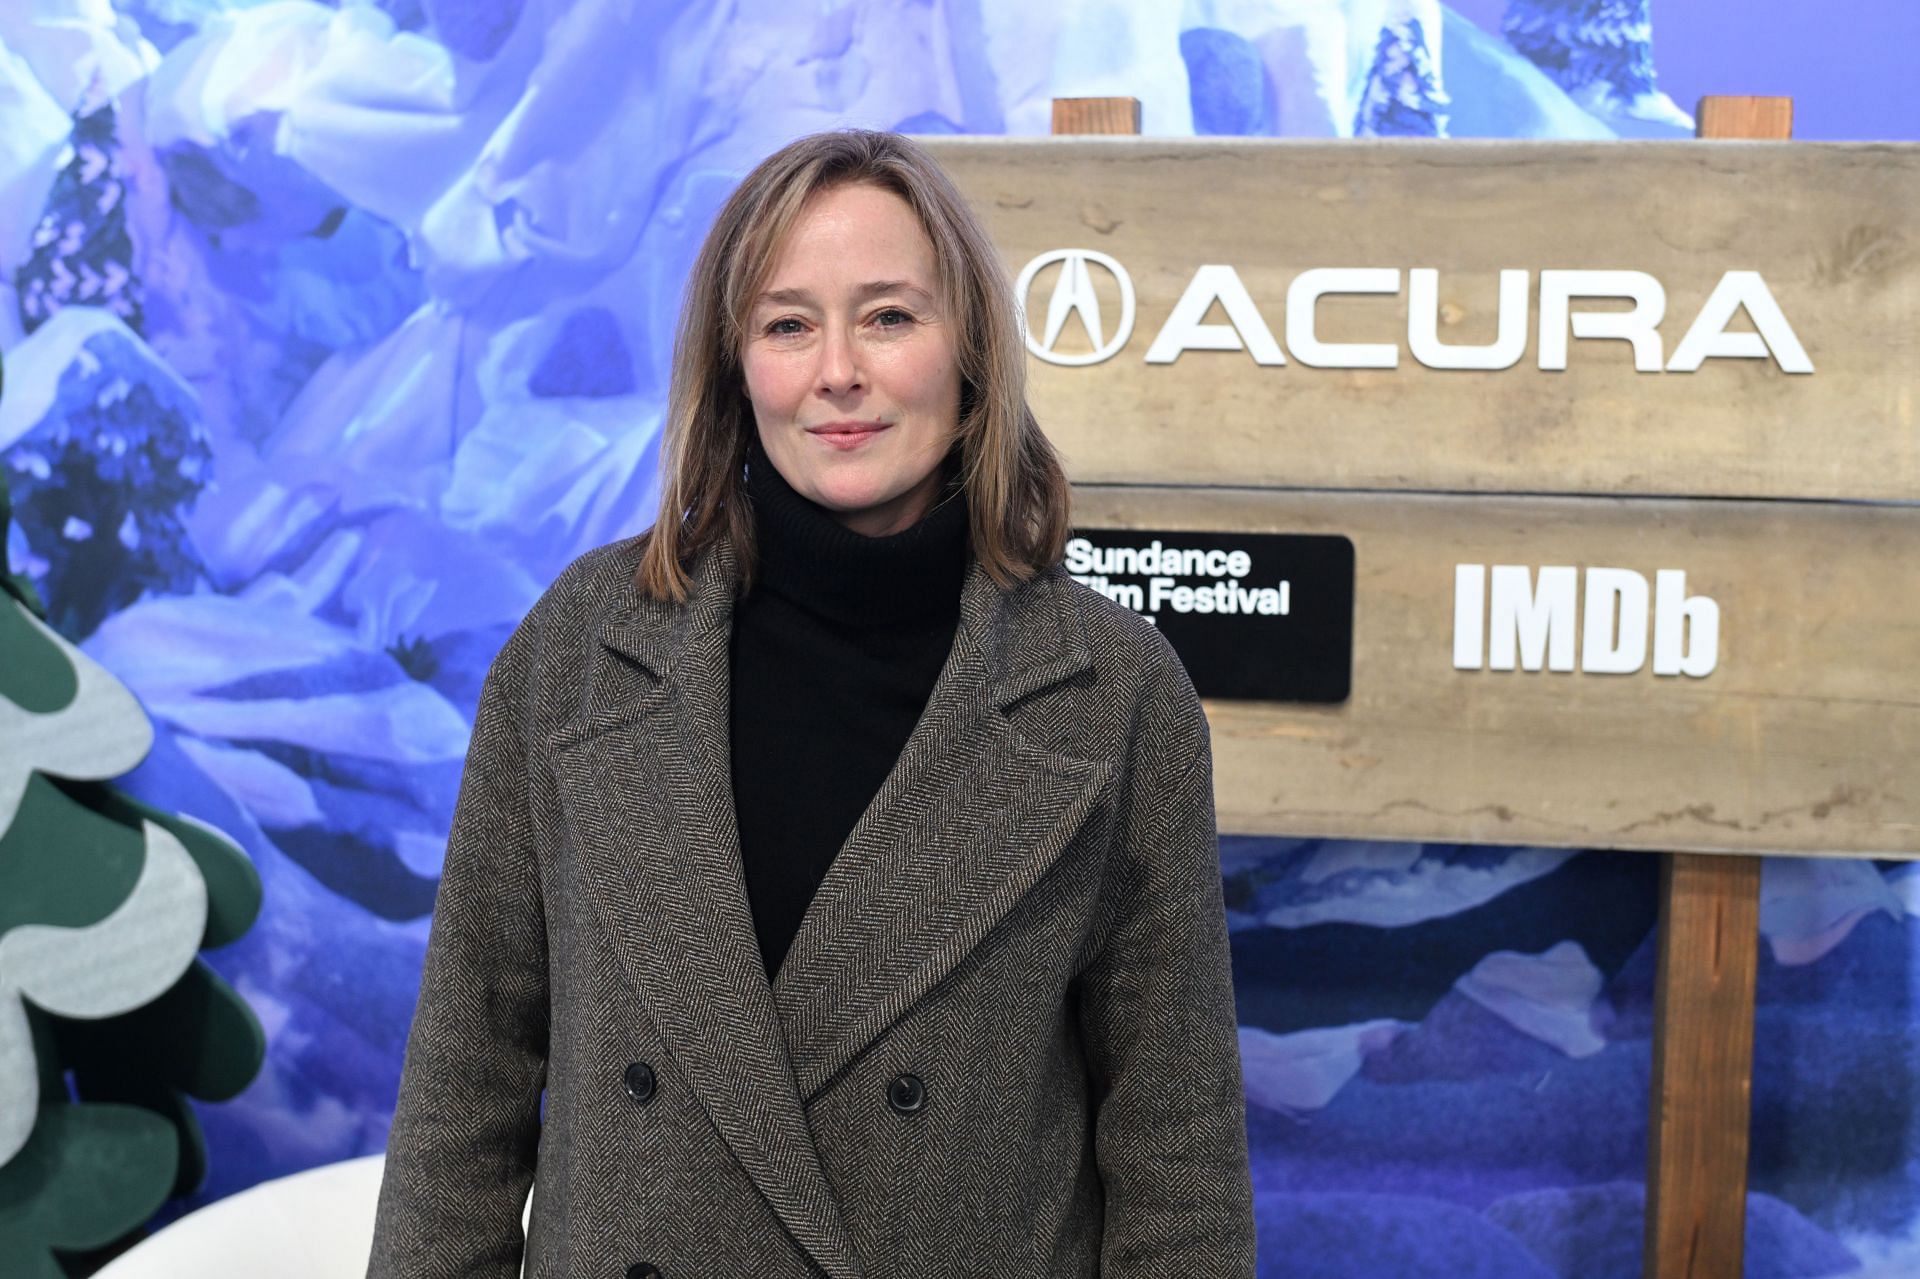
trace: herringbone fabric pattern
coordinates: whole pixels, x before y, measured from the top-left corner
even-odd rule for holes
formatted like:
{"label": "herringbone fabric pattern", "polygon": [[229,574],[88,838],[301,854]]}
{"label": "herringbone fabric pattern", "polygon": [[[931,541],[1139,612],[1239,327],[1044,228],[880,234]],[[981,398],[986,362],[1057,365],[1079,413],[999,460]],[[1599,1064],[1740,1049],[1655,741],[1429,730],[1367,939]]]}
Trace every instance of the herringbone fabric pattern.
{"label": "herringbone fabric pattern", "polygon": [[[971,571],[952,654],[899,761],[827,874],[774,981],[764,975],[742,884],[728,771],[727,643],[734,564],[724,548],[705,557],[686,607],[642,601],[630,587],[634,541],[582,556],[545,595],[503,650],[487,678],[449,846],[382,1190],[370,1279],[513,1278],[521,1261],[520,1206],[538,1171],[525,1271],[534,1279],[615,1279],[645,1261],[668,1279],[1251,1276],[1253,1226],[1205,721],[1184,671],[1153,627],[1054,571],[1008,593]],[[905,1074],[923,1082],[924,1105],[896,1112],[888,1091]],[[656,1086],[642,1101],[627,1093],[628,1064],[649,1065]]]}

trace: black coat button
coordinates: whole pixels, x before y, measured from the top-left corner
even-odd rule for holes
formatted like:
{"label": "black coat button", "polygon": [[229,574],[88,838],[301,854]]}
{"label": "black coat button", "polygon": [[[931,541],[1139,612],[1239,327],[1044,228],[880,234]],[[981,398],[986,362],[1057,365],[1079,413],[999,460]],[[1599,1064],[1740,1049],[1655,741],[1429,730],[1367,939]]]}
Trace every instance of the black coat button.
{"label": "black coat button", "polygon": [[[656,1091],[656,1076],[652,1068],[645,1063],[636,1062],[627,1066],[624,1076],[624,1082],[627,1093],[637,1104],[644,1105],[651,1101]],[[644,1273],[658,1275],[657,1271],[647,1268]],[[630,1271],[630,1276],[636,1272]]]}
{"label": "black coat button", "polygon": [[626,1279],[662,1279],[662,1273],[659,1268],[650,1263],[640,1262],[629,1266],[626,1272]]}
{"label": "black coat button", "polygon": [[888,1104],[896,1113],[903,1116],[914,1114],[922,1109],[926,1100],[925,1086],[919,1077],[911,1073],[901,1073],[888,1084],[887,1095]]}

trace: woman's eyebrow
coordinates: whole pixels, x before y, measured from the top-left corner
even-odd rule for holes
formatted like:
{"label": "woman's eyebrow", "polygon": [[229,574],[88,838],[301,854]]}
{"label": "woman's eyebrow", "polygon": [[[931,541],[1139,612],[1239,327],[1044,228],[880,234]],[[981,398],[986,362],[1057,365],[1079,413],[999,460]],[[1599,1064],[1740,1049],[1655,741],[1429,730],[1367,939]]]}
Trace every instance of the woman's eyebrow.
{"label": "woman's eyebrow", "polygon": [[912,294],[931,302],[933,297],[925,290],[905,280],[870,282],[861,286],[855,291],[857,296],[863,299],[886,294],[897,293]]}
{"label": "woman's eyebrow", "polygon": [[[912,294],[930,303],[933,299],[928,291],[906,280],[884,280],[865,283],[854,289],[855,298],[862,300],[892,293]],[[812,292],[800,287],[762,291],[756,299],[756,304],[789,305],[815,305],[816,301]]]}

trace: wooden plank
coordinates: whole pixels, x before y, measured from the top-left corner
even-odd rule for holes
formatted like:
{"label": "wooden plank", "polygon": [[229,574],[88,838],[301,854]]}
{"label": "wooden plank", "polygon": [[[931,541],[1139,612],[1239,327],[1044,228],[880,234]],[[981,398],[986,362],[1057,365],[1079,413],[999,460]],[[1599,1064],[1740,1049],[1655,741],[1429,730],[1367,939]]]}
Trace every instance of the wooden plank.
{"label": "wooden plank", "polygon": [[1089,98],[1056,98],[1052,100],[1051,130],[1054,135],[1135,135],[1141,131],[1141,102],[1133,97],[1094,97]]}
{"label": "wooden plank", "polygon": [[[1741,1273],[1744,1243],[1761,868],[1756,857],[1709,858],[1695,854],[1673,854],[1663,867],[1649,1124],[1648,1192],[1643,1272],[1651,1279],[1696,1279]],[[1791,100],[1782,98],[1710,98],[1702,100],[1697,126],[1702,137],[1782,140],[1791,137]]]}
{"label": "wooden plank", "polygon": [[[1209,702],[1220,827],[1229,832],[1590,847],[1915,856],[1920,853],[1920,791],[1910,779],[1920,737],[1920,598],[1901,584],[1920,554],[1920,508],[1854,504],[1531,498],[1078,485],[1074,521],[1083,527],[1337,533],[1354,540],[1356,568],[1352,697],[1339,706]],[[1454,669],[1452,645],[1456,564],[1627,568],[1654,582],[1660,569],[1685,571],[1687,592],[1714,598],[1720,613],[1717,667],[1705,677]]]}
{"label": "wooden plank", "polygon": [[1647,1235],[1643,1273],[1650,1279],[1714,1279],[1741,1274],[1751,1105],[1752,1050],[1761,867],[1759,858],[1677,854],[1663,865],[1649,1135]]}
{"label": "wooden plank", "polygon": [[[928,143],[983,216],[1013,275],[1050,250],[1098,250],[1125,268],[1138,296],[1132,335],[1111,359],[1078,368],[1029,359],[1034,409],[1077,480],[1447,491],[1887,499],[1920,499],[1920,245],[1911,214],[1920,204],[1920,145],[1673,142],[1491,142],[953,138]],[[1814,364],[1812,375],[1785,374],[1771,359],[1707,359],[1697,372],[1636,372],[1627,342],[1570,338],[1564,371],[1539,368],[1540,272],[1550,269],[1631,269],[1658,279],[1667,297],[1660,353],[1668,360],[1725,272],[1757,270]],[[1144,354],[1201,264],[1232,265],[1288,363],[1263,368],[1244,350],[1187,350],[1172,364],[1147,364]],[[1501,371],[1425,368],[1408,345],[1410,270],[1437,269],[1440,334],[1450,344],[1493,342],[1500,269],[1528,271],[1527,327],[1519,363]],[[1304,270],[1369,266],[1400,271],[1398,295],[1327,297],[1315,309],[1321,339],[1388,344],[1398,352],[1396,369],[1314,368],[1299,359],[1287,332],[1289,286]],[[1095,260],[1087,271],[1108,340],[1118,335],[1123,304],[1117,279]],[[1022,299],[1042,338],[1063,264],[1037,267]],[[1092,352],[1082,320],[1067,318],[1053,353]],[[1752,327],[1742,311],[1728,327]]]}

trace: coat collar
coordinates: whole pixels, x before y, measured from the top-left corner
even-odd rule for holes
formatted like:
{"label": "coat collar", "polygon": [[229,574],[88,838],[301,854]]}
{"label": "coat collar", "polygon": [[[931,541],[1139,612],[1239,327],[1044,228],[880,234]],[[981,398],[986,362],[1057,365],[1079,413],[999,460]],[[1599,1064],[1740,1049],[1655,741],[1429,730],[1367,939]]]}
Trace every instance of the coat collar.
{"label": "coat collar", "polygon": [[795,1238],[833,1279],[852,1279],[864,1272],[812,1140],[804,1108],[847,1064],[950,972],[1046,872],[1096,804],[1114,764],[1047,751],[1022,739],[1003,713],[1012,704],[1086,671],[1093,661],[1081,613],[1058,569],[1011,590],[1000,590],[976,563],[967,572],[953,649],[898,761],[823,879],[774,982],[765,975],[745,893],[734,818],[728,747],[728,644],[736,578],[734,554],[722,543],[696,563],[692,595],[683,606],[644,600],[627,583],[597,626],[583,711],[549,739],[575,846],[625,969],[724,1140]]}
{"label": "coat collar", "polygon": [[[1092,658],[1078,604],[1073,601],[1060,571],[1045,573],[1009,592],[1000,588],[977,562],[972,562],[963,584],[956,646],[971,636],[983,656],[993,704],[1001,708],[1092,667]],[[596,634],[600,645],[639,664],[663,683],[694,647],[717,636],[723,646],[728,636],[739,570],[732,547],[723,540],[701,555],[694,567],[692,588],[687,603],[673,604],[643,599],[629,582],[623,582],[618,602],[601,617]],[[563,728],[557,736],[568,737],[590,727],[577,721]]]}

